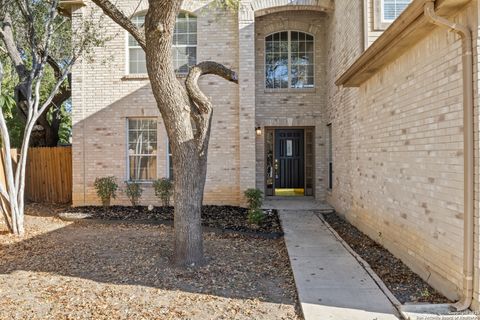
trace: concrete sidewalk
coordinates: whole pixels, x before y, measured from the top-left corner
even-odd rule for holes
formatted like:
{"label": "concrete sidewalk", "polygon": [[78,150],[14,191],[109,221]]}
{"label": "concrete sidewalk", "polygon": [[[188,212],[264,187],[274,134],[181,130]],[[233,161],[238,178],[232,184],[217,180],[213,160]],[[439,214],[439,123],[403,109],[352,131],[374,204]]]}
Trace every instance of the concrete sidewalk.
{"label": "concrete sidewalk", "polygon": [[329,319],[340,320],[369,320],[398,319],[396,310],[374,281],[359,263],[334,236],[316,214],[318,209],[305,210],[301,206],[298,210],[287,209],[279,209],[281,221],[285,234],[285,240],[296,283],[302,310],[306,320],[318,319],[323,320]]}

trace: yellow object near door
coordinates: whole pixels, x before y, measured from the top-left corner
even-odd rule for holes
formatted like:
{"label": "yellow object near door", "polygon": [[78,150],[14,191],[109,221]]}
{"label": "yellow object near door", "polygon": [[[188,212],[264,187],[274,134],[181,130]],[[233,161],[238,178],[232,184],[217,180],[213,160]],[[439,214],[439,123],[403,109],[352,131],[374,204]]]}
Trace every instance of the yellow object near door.
{"label": "yellow object near door", "polygon": [[303,188],[288,188],[284,189],[275,189],[275,195],[278,196],[304,196],[304,192],[305,193]]}

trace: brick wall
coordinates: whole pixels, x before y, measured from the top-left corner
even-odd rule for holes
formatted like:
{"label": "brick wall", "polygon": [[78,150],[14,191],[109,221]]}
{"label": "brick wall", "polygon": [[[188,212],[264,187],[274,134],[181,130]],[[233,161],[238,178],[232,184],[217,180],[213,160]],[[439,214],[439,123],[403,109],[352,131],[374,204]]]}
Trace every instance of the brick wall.
{"label": "brick wall", "polygon": [[[401,259],[417,273],[450,298],[458,298],[462,289],[463,243],[463,138],[461,60],[461,42],[456,35],[438,28],[396,60],[381,70],[358,89],[337,89],[331,82],[345,70],[346,63],[359,53],[353,48],[348,48],[356,23],[338,13],[345,11],[344,6],[355,6],[351,1],[336,1],[337,13],[331,18],[329,35],[339,35],[329,39],[329,59],[334,65],[330,72],[328,96],[329,116],[333,123],[334,159],[334,189],[327,199],[350,221]],[[471,25],[475,31],[476,19],[476,1],[455,19]]]}
{"label": "brick wall", "polygon": [[[257,18],[255,24],[256,41],[255,45],[256,55],[255,69],[256,93],[256,125],[262,127],[315,127],[315,165],[315,197],[320,200],[325,200],[325,182],[324,178],[326,173],[325,152],[325,135],[326,125],[324,117],[324,113],[326,106],[325,92],[326,88],[325,83],[326,66],[325,27],[326,15],[322,13],[301,11],[275,13]],[[272,33],[286,30],[303,31],[314,35],[315,51],[315,89],[265,89],[265,37]],[[256,180],[257,188],[264,189],[265,185],[265,153],[264,149],[265,135],[256,138]]]}
{"label": "brick wall", "polygon": [[[113,38],[102,48],[97,48],[94,62],[84,61],[75,65],[73,83],[73,171],[73,205],[99,204],[93,188],[93,183],[96,177],[115,175],[121,186],[127,177],[126,166],[126,125],[128,117],[155,117],[158,122],[158,147],[157,170],[158,178],[167,175],[167,136],[148,81],[145,77],[126,77],[126,33],[111,20],[105,19],[102,29]],[[215,106],[209,152],[209,160],[205,199],[205,203],[223,203],[236,204],[240,203],[238,161],[239,156],[238,129],[239,124],[238,99],[238,89],[236,85],[213,76],[207,76],[201,79],[200,85],[211,98]],[[198,16],[198,42],[197,61],[214,60],[238,70],[238,23],[236,14],[232,12],[215,12],[208,6],[206,1],[186,1],[183,7]],[[154,196],[151,185],[145,183],[142,203],[146,204],[159,202]],[[82,17],[90,17],[91,3],[86,7],[77,9],[74,13],[74,23],[78,23]],[[131,14],[135,9],[129,0],[118,1],[127,14]],[[129,204],[128,199],[121,193],[113,204]],[[138,12],[145,8],[147,3],[143,2]],[[218,48],[231,48],[224,51]],[[95,9],[97,17],[100,12]]]}

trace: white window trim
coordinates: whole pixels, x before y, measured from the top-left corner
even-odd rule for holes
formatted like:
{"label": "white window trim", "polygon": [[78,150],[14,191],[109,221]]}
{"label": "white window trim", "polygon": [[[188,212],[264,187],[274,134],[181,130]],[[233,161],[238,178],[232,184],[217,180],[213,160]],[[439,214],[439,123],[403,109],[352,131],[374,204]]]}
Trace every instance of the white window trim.
{"label": "white window trim", "polygon": [[[314,34],[307,32],[294,29],[289,30],[285,30],[277,31],[267,34],[263,38],[263,48],[264,58],[263,62],[264,66],[263,75],[263,85],[265,92],[284,92],[293,91],[297,92],[300,91],[304,91],[309,92],[316,91],[316,66],[315,62],[316,48],[316,38]],[[309,35],[313,37],[313,63],[312,61],[313,69],[313,86],[304,88],[292,88],[291,85],[291,32],[298,32],[303,33]],[[267,64],[266,61],[267,57],[266,52],[266,38],[269,36],[281,32],[288,32],[287,40],[289,45],[288,46],[288,88],[267,88],[266,83],[266,68]]]}
{"label": "white window trim", "polygon": [[[130,73],[130,48],[141,48],[141,46],[129,46],[129,37],[130,33],[128,31],[124,31],[125,35],[125,66],[124,70],[126,77],[133,78],[141,78],[148,77],[148,73]],[[172,45],[172,50],[173,48],[192,47],[196,47],[196,63],[198,60],[198,17],[192,14],[188,13],[188,14],[194,16],[197,21],[197,31],[196,33],[197,37],[197,41],[195,45]],[[177,76],[181,77],[185,77],[189,72],[176,72]],[[141,15],[142,13],[136,14]]]}
{"label": "white window trim", "polygon": [[[129,120],[154,120],[157,125],[157,151],[155,155],[157,161],[156,165],[158,169],[159,148],[158,139],[159,130],[158,129],[158,117],[143,117],[139,116],[137,117],[126,117],[125,126],[126,130],[125,143],[126,160],[125,181],[128,182],[134,182],[144,184],[151,184],[154,180],[158,178],[158,170],[157,170],[157,176],[150,180],[130,180],[130,165],[129,142]],[[153,155],[139,155],[142,156],[149,156],[153,157]]]}
{"label": "white window trim", "polygon": [[166,160],[165,177],[168,179],[172,179],[172,177],[170,175],[170,167],[171,163],[170,158],[170,149],[169,140],[167,136],[166,141]]}
{"label": "white window trim", "polygon": [[395,20],[396,19],[390,20],[388,20],[384,19],[384,0],[365,0],[368,1],[372,1],[373,3],[373,26],[374,30],[372,31],[383,31],[387,29]]}
{"label": "white window trim", "polygon": [[381,23],[391,24],[395,19],[385,19],[385,0],[380,0],[380,15]]}

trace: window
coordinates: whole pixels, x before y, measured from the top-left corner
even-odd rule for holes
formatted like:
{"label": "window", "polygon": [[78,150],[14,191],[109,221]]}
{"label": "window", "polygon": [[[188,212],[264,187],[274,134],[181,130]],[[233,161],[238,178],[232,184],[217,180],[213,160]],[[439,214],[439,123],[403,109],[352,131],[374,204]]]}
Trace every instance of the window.
{"label": "window", "polygon": [[157,179],[157,174],[156,170],[157,164],[157,122],[155,118],[138,118],[136,119],[128,119],[128,169],[128,179],[131,181],[145,181]]}
{"label": "window", "polygon": [[382,4],[382,21],[385,22],[393,22],[403,11],[409,4],[412,0],[381,0]]}
{"label": "window", "polygon": [[[177,73],[182,74],[188,73],[189,67],[196,64],[197,56],[197,18],[190,14],[181,12],[177,17],[173,38],[172,54],[174,66]],[[129,74],[144,74],[147,72],[146,67],[146,60],[145,53],[136,40],[128,33],[128,62],[129,60],[128,71]],[[145,15],[140,15],[133,17],[132,22],[138,27],[142,26],[145,21]]]}
{"label": "window", "polygon": [[374,30],[385,30],[405,9],[411,2],[411,0],[374,0]]}
{"label": "window", "polygon": [[328,157],[328,189],[331,190],[333,189],[333,147],[332,128],[332,124],[328,124],[327,127],[327,145],[328,151],[327,149]]}
{"label": "window", "polygon": [[[134,38],[134,37],[128,34],[128,44],[129,66],[129,74],[143,74],[147,73],[146,66],[146,60],[145,53],[138,43]],[[145,19],[144,15],[138,16],[133,17],[132,21],[137,27],[141,27],[144,23]]]}
{"label": "window", "polygon": [[284,31],[269,35],[265,39],[265,85],[267,89],[307,88],[314,88],[314,37],[306,33],[294,31]]}
{"label": "window", "polygon": [[174,33],[172,53],[173,57],[175,70],[179,73],[185,74],[189,72],[189,67],[196,64],[197,50],[197,22],[196,17],[186,13],[180,13],[177,17]]}
{"label": "window", "polygon": [[173,172],[173,161],[171,149],[170,144],[169,142],[167,145],[167,152],[168,170],[167,168],[168,172],[167,171],[168,176],[167,177],[172,180],[173,180],[174,175]]}

